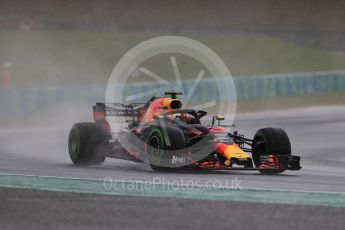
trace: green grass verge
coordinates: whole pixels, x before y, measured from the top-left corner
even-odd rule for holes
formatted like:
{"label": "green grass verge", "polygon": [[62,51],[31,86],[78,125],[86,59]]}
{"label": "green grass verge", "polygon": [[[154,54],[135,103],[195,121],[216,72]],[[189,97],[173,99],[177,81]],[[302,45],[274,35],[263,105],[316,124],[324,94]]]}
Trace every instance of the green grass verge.
{"label": "green grass verge", "polygon": [[[0,30],[0,63],[11,62],[13,79],[14,83],[18,85],[27,85],[31,86],[106,83],[113,68],[122,55],[135,45],[149,38],[169,34],[155,33],[94,32],[70,31],[16,31]],[[253,35],[234,35],[182,34],[181,35],[195,39],[203,43],[215,51],[224,61],[234,76],[269,74],[276,73],[302,72],[345,69],[345,53],[304,47],[296,43],[288,42],[272,37]],[[167,68],[168,59],[160,58],[151,62],[152,71],[160,74],[168,79],[174,76],[171,67]],[[193,64],[189,65],[184,60],[176,59],[183,69],[182,78],[195,77],[198,72]]]}

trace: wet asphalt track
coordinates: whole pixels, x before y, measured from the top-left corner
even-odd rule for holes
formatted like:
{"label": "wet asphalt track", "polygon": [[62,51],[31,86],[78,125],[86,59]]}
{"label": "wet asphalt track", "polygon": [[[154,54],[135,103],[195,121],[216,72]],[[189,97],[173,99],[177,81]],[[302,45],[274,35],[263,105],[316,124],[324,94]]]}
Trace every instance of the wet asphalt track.
{"label": "wet asphalt track", "polygon": [[30,230],[65,229],[77,230],[102,229],[112,230],[117,229],[252,229],[321,229],[344,229],[344,214],[345,208],[335,207],[291,205],[238,202],[211,201],[203,200],[191,200],[168,198],[155,198],[99,195],[32,190],[0,188],[0,229],[26,229]]}
{"label": "wet asphalt track", "polygon": [[[222,183],[235,178],[240,181],[241,188],[266,189],[296,191],[338,193],[345,194],[345,107],[339,106],[310,108],[239,115],[236,119],[237,130],[251,137],[258,128],[271,126],[284,128],[290,136],[293,153],[301,156],[303,169],[298,172],[288,172],[278,176],[264,176],[254,172],[222,172],[200,173],[155,173],[146,165],[110,159],[102,166],[84,168],[72,166],[67,155],[66,145],[68,129],[45,128],[8,130],[0,130],[0,173],[5,174],[38,175],[60,177],[103,179],[108,176],[115,180],[136,181],[148,181],[160,180],[165,183],[174,182],[197,181],[200,186],[216,180]],[[61,223],[63,228],[93,228],[98,222],[100,229],[115,228],[117,223],[119,228],[135,228],[161,226],[167,226],[172,228],[184,226],[197,229],[203,226],[196,222],[192,226],[190,222],[195,218],[204,220],[205,227],[213,224],[219,227],[230,228],[231,226],[264,229],[276,224],[283,228],[316,228],[323,229],[327,227],[343,229],[345,222],[340,213],[345,213],[345,208],[320,207],[270,204],[255,204],[244,202],[223,202],[154,198],[122,197],[94,195],[82,195],[13,189],[1,189],[1,225],[8,228],[33,225],[39,227],[47,220],[35,221],[44,206],[55,204],[59,211],[48,208],[44,215],[48,215],[53,223]],[[97,215],[96,210],[102,210],[103,205],[112,214]],[[60,200],[67,203],[63,206],[58,206]],[[268,223],[270,215],[273,219],[273,223]],[[63,222],[70,218],[75,221]],[[155,219],[154,226],[150,219]],[[255,221],[245,221],[249,218]],[[36,206],[34,200],[40,204]],[[145,218],[146,213],[150,218]],[[135,221],[130,220],[137,217]],[[29,209],[24,208],[29,205]],[[49,227],[59,227],[54,225]]]}

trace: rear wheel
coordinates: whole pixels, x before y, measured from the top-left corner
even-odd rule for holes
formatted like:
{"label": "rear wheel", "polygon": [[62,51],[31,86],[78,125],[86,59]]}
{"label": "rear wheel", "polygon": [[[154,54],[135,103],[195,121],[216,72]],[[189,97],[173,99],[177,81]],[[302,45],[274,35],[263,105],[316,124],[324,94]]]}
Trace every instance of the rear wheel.
{"label": "rear wheel", "polygon": [[[280,128],[264,128],[257,131],[254,137],[253,148],[252,152],[253,156],[253,160],[256,167],[259,167],[262,163],[261,156],[267,156],[271,155],[278,156],[287,156],[291,155],[291,146],[290,141],[288,136],[284,130]],[[284,169],[279,170],[274,169],[270,170],[266,169],[264,170],[258,170],[263,174],[276,174],[281,173],[285,171]]]}
{"label": "rear wheel", "polygon": [[70,132],[69,137],[68,144],[69,154],[72,161],[75,165],[95,165],[102,164],[105,160],[105,153],[104,149],[108,140],[108,136],[101,126],[94,123],[88,122],[83,123],[78,123],[74,124]]}

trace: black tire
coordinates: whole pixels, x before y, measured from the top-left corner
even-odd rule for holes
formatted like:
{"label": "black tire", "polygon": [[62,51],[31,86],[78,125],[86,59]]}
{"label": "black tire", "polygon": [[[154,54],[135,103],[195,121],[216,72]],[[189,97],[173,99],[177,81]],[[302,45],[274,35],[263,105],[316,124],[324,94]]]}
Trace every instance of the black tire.
{"label": "black tire", "polygon": [[170,146],[167,147],[162,128],[157,128],[152,131],[147,142],[148,146],[147,151],[148,160],[151,168],[156,171],[170,171],[178,169],[177,167],[169,167],[169,162],[172,158],[171,150],[179,150],[185,148],[185,140],[183,132],[178,127],[168,126],[165,131],[169,138]]}
{"label": "black tire", "polygon": [[[261,163],[260,156],[265,155],[265,156],[270,155],[288,156],[291,155],[291,146],[290,141],[288,136],[284,130],[280,128],[265,128],[258,130],[254,136],[254,140],[252,152],[252,155],[255,166],[258,167]],[[258,170],[263,174],[276,174],[284,172],[286,170]]]}
{"label": "black tire", "polygon": [[87,122],[82,123],[78,123],[74,124],[70,132],[69,137],[68,144],[69,154],[72,161],[75,165],[97,165],[102,164],[105,160],[105,153],[104,148],[108,140],[108,135],[101,126],[95,123]]}

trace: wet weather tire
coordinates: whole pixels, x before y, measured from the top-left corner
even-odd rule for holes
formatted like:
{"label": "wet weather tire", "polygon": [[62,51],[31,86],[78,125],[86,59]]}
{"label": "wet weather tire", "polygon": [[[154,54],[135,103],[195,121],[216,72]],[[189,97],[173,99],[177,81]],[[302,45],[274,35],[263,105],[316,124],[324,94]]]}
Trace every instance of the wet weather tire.
{"label": "wet weather tire", "polygon": [[74,124],[70,132],[69,137],[68,144],[69,154],[72,161],[75,165],[97,165],[102,164],[105,160],[105,155],[104,148],[108,140],[107,135],[103,128],[97,124],[89,122],[85,122],[83,123],[78,123]]}
{"label": "wet weather tire", "polygon": [[158,128],[153,130],[148,140],[147,156],[150,165],[153,170],[158,171],[169,171],[178,169],[174,167],[169,167],[169,164],[172,158],[172,150],[183,150],[185,147],[185,140],[183,132],[177,127],[171,127],[167,126],[165,131],[169,138],[169,143],[170,141],[169,147],[166,143],[164,136],[162,128]]}
{"label": "wet weather tire", "polygon": [[[265,128],[258,130],[254,136],[253,151],[252,150],[254,164],[258,168],[261,163],[260,156],[276,155],[283,156],[287,156],[291,155],[291,146],[290,141],[288,136],[284,130],[280,128]],[[258,170],[263,174],[276,174],[284,172],[286,170]]]}

